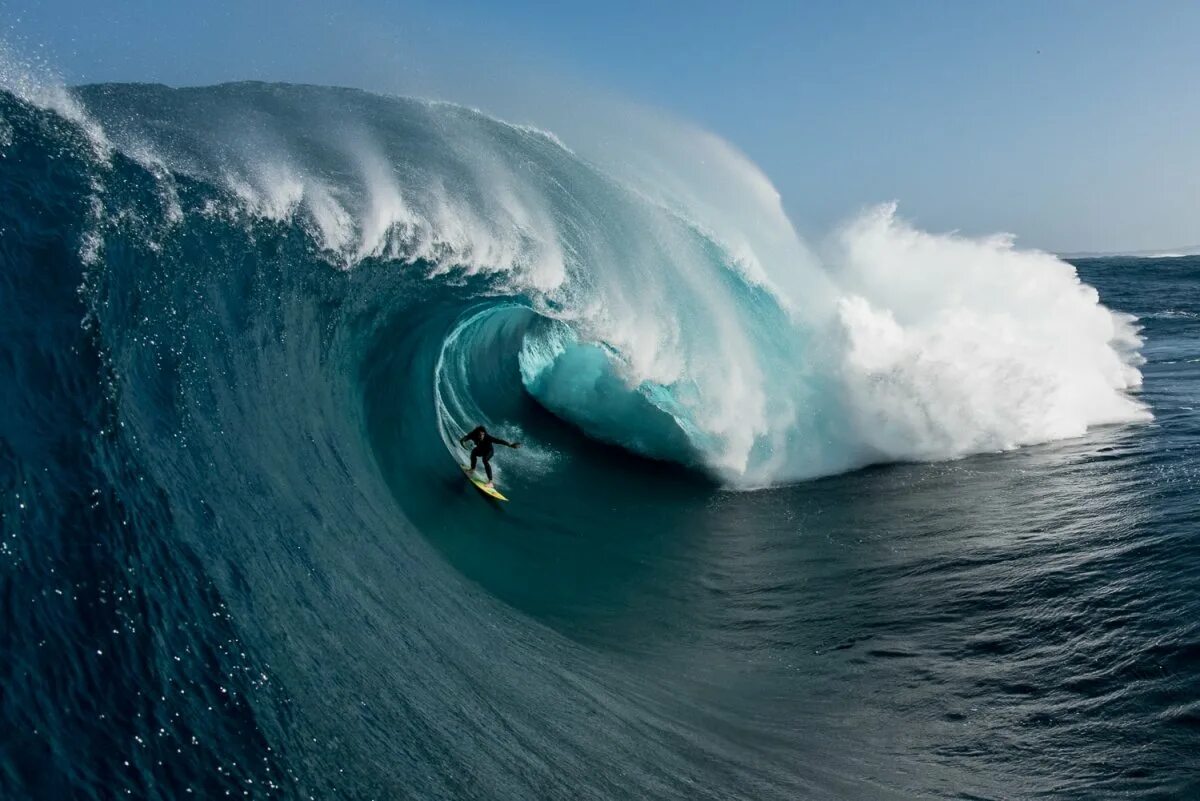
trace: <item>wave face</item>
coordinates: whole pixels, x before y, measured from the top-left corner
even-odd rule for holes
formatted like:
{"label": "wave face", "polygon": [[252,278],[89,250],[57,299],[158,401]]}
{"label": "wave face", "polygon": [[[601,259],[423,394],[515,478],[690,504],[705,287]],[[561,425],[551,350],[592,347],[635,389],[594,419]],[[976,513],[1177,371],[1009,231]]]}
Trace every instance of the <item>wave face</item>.
{"label": "wave face", "polygon": [[[840,711],[856,697],[847,675],[878,689],[907,681],[895,672],[911,629],[886,623],[896,591],[916,600],[918,618],[945,620],[923,602],[954,586],[970,606],[970,556],[940,590],[896,564],[907,585],[865,600],[840,601],[817,566],[874,540],[839,535],[919,523],[890,479],[873,473],[762,493],[714,492],[781,485],[881,462],[943,460],[1084,435],[1095,425],[1149,419],[1137,399],[1141,343],[1131,317],[1109,311],[1069,264],[1008,241],[920,233],[887,206],[869,211],[817,251],[797,239],[765,178],[723,144],[690,140],[679,147],[719,148],[725,191],[603,167],[604,155],[575,154],[552,135],[456,106],[328,88],[247,83],[195,89],[110,84],[45,95],[16,85],[0,95],[4,351],[5,546],[11,676],[20,699],[70,687],[64,712],[24,706],[8,715],[24,736],[0,772],[12,793],[46,797],[179,797],[182,792],[440,798],[620,797],[701,798],[906,797],[912,775],[927,775],[932,793],[967,787],[986,795],[1028,768],[1030,787],[1055,777],[1059,762],[982,771],[942,750],[959,709],[888,746],[868,723],[942,703],[909,680],[902,709],[875,695],[852,720]],[[526,447],[497,455],[498,479],[515,500],[503,512],[477,501],[454,466],[458,435],[479,422]],[[942,514],[975,520],[981,498],[939,484],[958,467],[923,474]],[[996,585],[1034,603],[1029,569],[1010,563]],[[1055,732],[1059,754],[1078,760],[1088,747],[1077,731]],[[944,661],[929,668],[929,692],[946,693],[958,676]],[[1117,724],[1124,753],[1136,752],[1142,717]],[[991,522],[951,549],[995,547]],[[987,727],[969,731],[965,751],[990,749]],[[1076,498],[1081,476],[1062,474],[1061,498]],[[1169,736],[1150,755],[1167,764],[1178,755]],[[828,654],[852,660],[844,672],[823,668]],[[1190,605],[1169,600],[1166,630]],[[1004,679],[959,694],[965,706]],[[1102,587],[1084,585],[1069,597],[1095,600]],[[1085,485],[1122,498],[1125,483]],[[1055,511],[1014,501],[1011,514]],[[796,539],[810,523],[830,536]],[[999,525],[1041,530],[1032,518]],[[968,652],[930,649],[951,662]]]}

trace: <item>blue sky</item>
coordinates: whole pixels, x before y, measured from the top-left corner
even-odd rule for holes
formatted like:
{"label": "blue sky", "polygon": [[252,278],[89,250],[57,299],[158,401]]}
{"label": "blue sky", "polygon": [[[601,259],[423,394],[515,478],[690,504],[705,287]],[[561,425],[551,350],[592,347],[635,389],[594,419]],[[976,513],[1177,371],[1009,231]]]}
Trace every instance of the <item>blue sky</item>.
{"label": "blue sky", "polygon": [[182,85],[250,78],[350,85],[382,91],[444,96],[510,115],[537,117],[537,104],[520,101],[565,92],[607,91],[682,116],[728,139],[758,163],[777,185],[799,230],[818,237],[865,205],[897,199],[902,214],[926,229],[1016,233],[1023,244],[1061,251],[1150,250],[1200,244],[1200,2],[973,2],[711,3],[389,2],[374,0],[267,4],[262,2],[101,2],[0,0],[4,39],[54,65],[68,81],[143,80]]}

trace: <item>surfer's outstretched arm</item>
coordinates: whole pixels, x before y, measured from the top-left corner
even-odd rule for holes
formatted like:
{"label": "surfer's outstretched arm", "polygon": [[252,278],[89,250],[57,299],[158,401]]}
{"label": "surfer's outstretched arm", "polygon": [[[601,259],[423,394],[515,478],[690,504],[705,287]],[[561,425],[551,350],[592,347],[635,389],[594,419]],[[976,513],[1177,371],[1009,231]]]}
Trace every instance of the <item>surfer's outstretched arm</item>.
{"label": "surfer's outstretched arm", "polygon": [[520,447],[520,443],[512,443],[493,437],[489,437],[490,442],[497,444],[503,445],[514,449]]}

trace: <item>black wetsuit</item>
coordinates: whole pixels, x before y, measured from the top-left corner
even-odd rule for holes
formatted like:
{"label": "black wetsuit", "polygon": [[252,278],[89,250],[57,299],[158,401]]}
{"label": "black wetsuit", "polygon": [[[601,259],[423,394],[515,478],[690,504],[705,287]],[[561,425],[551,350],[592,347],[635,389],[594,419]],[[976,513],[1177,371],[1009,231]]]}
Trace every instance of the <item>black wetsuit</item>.
{"label": "black wetsuit", "polygon": [[476,443],[470,454],[471,458],[470,468],[473,472],[476,466],[477,459],[482,459],[488,480],[492,481],[492,473],[489,461],[494,454],[493,444],[498,444],[513,447],[514,444],[489,435],[484,427],[480,426],[461,438],[459,443],[465,445],[468,440]]}

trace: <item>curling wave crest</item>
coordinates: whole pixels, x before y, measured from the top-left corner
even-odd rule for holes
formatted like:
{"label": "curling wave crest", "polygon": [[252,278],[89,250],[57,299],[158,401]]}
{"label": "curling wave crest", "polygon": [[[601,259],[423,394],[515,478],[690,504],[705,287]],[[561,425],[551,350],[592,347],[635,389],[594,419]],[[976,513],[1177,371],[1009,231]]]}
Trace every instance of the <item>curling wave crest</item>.
{"label": "curling wave crest", "polygon": [[[703,177],[663,173],[672,158],[655,159],[656,141],[631,154],[593,147],[575,152],[550,134],[455,105],[321,88],[249,83],[197,89],[121,85],[85,87],[71,96],[72,115],[155,176],[163,212],[147,236],[164,236],[188,214],[301,226],[317,255],[342,270],[370,263],[415,272],[434,289],[472,286],[473,303],[522,307],[531,317],[515,347],[522,386],[546,408],[596,438],[703,470],[732,487],[754,487],[828,474],[879,461],[942,459],[1079,435],[1092,426],[1148,418],[1148,411],[1129,394],[1141,383],[1136,320],[1107,309],[1071,266],[1047,253],[1019,249],[1009,236],[976,238],[919,231],[887,204],[866,211],[817,249],[801,241],[784,213],[777,193],[756,166],[714,136],[677,125],[671,147],[705,157]],[[221,188],[223,199],[185,213],[178,200],[180,182],[197,180]],[[447,431],[463,422],[441,410]]]}

